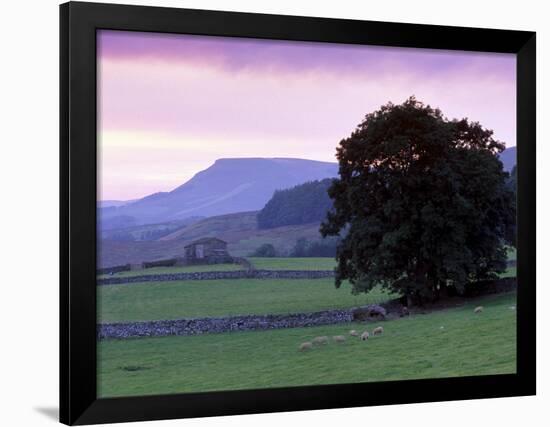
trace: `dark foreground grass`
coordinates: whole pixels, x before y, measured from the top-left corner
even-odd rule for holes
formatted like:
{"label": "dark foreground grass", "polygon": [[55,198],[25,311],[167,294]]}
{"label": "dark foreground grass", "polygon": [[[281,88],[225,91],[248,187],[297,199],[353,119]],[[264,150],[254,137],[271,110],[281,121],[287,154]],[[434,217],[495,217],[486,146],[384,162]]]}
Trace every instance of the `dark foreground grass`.
{"label": "dark foreground grass", "polygon": [[161,320],[183,318],[214,317],[249,314],[275,314],[319,311],[323,310],[358,306],[373,303],[380,303],[393,297],[380,289],[374,289],[368,294],[352,295],[350,284],[343,284],[340,289],[335,288],[333,278],[305,280],[279,280],[261,279],[180,281],[104,286],[98,286],[98,318],[100,323],[151,320]]}
{"label": "dark foreground grass", "polygon": [[[172,337],[103,341],[98,345],[98,393],[100,397],[128,396],[241,389],[249,389],[306,385],[379,381],[512,373],[516,371],[516,326],[515,293],[482,298],[460,307],[423,315],[383,322],[384,334],[364,342],[350,336],[344,344],[331,343],[307,352],[298,352],[299,343],[320,335],[346,334],[351,329],[364,330],[364,325],[354,324],[267,331],[228,333],[186,337]],[[482,304],[485,308],[481,314],[473,314],[473,307]],[[368,324],[371,331],[377,324]]]}

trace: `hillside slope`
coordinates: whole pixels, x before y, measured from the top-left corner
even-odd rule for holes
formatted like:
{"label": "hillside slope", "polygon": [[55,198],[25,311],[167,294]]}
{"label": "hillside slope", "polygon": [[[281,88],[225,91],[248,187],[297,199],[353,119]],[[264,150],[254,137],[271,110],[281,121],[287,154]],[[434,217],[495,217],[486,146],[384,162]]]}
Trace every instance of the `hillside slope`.
{"label": "hillside slope", "polygon": [[281,253],[288,253],[295,244],[298,239],[303,238],[313,241],[320,239],[319,228],[319,223],[304,224],[273,228],[268,230],[259,230],[257,224],[256,211],[224,215],[207,218],[170,234],[157,241],[123,241],[103,240],[99,242],[98,263],[100,267],[107,267],[117,265],[170,258],[183,255],[185,246],[192,241],[204,237],[216,237],[228,242],[228,249],[231,255],[238,256],[244,256],[248,255],[264,243],[271,243]]}
{"label": "hillside slope", "polygon": [[113,206],[100,212],[102,221],[107,222],[117,217],[135,218],[135,225],[156,222],[167,222],[194,216],[210,216],[261,209],[272,196],[275,190],[288,188],[308,181],[337,176],[338,167],[336,163],[324,162],[300,159],[278,158],[235,158],[233,159],[219,159],[210,167],[196,174],[193,178],[170,192],[152,194],[139,200],[119,207]]}

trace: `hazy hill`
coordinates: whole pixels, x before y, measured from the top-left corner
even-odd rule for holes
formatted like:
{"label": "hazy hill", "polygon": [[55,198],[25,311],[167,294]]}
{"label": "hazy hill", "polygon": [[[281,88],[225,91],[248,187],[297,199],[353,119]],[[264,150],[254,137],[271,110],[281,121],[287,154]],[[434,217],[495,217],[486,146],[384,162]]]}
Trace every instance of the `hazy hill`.
{"label": "hazy hill", "polygon": [[[236,158],[217,160],[212,166],[198,173],[185,183],[170,192],[155,193],[138,200],[125,202],[115,201],[98,202],[101,230],[135,226],[142,224],[161,223],[199,216],[203,217],[262,209],[271,198],[276,190],[287,189],[309,181],[320,180],[337,176],[338,165],[334,163],[301,159],[279,158]],[[510,171],[516,163],[516,147],[510,147],[503,152],[500,157],[504,165],[505,170]]]}
{"label": "hazy hill", "polygon": [[102,200],[97,203],[98,207],[101,208],[118,207],[123,206],[134,201],[134,200],[123,201],[117,200]]}
{"label": "hazy hill", "polygon": [[193,216],[208,216],[262,209],[276,190],[288,188],[309,181],[337,176],[338,164],[333,163],[299,159],[277,158],[236,158],[234,159],[219,159],[212,166],[198,173],[187,182],[170,192],[156,193],[122,206],[111,206],[100,210],[101,221],[106,224],[112,222],[115,217],[123,217],[128,224],[128,218],[136,219],[132,225],[172,221]]}
{"label": "hazy hill", "polygon": [[103,267],[169,258],[176,256],[184,256],[184,246],[196,239],[209,236],[220,238],[228,242],[228,248],[230,253],[235,256],[246,256],[265,243],[270,243],[281,253],[288,253],[294,246],[299,238],[303,238],[311,241],[320,240],[319,223],[315,223],[280,227],[264,230],[258,229],[256,211],[209,217],[176,231],[156,241],[126,241],[104,240],[100,241],[99,254],[99,266]]}
{"label": "hazy hill", "polygon": [[202,217],[191,217],[184,219],[170,222],[155,224],[148,224],[126,227],[121,227],[113,229],[108,227],[114,224],[108,224],[99,231],[98,235],[101,239],[108,240],[122,240],[129,241],[158,240],[162,237],[203,219]]}
{"label": "hazy hill", "polygon": [[517,151],[515,146],[505,149],[500,155],[500,159],[503,164],[504,168],[505,171],[511,172],[511,171],[516,164],[517,160]]}
{"label": "hazy hill", "polygon": [[[228,242],[230,252],[236,256],[248,255],[264,243],[272,243],[280,254],[290,251],[301,237],[311,242],[320,239],[318,221],[312,223],[278,226],[281,222],[268,229],[259,229],[257,214],[272,197],[275,189],[290,188],[308,181],[336,176],[337,170],[336,164],[294,159],[222,159],[170,193],[158,193],[122,207],[111,206],[104,210],[111,212],[116,211],[117,215],[110,215],[108,222],[117,223],[117,218],[124,219],[139,217],[141,221],[156,222],[148,218],[162,217],[171,224],[156,224],[153,231],[179,223],[178,216],[191,217],[200,214],[209,217],[176,229],[156,241],[130,241],[100,240],[99,266],[108,266],[182,256],[184,246],[196,239],[213,235]],[[515,146],[504,151],[501,156],[505,169],[510,170],[515,164]],[[292,199],[293,191],[283,193],[281,206],[290,206],[287,202]],[[123,231],[144,233],[152,230],[151,226],[145,228],[137,226]],[[234,209],[241,212],[218,215]],[[285,211],[276,209],[277,216]],[[252,209],[246,208],[251,205],[257,206]],[[104,232],[109,235],[117,232]]]}

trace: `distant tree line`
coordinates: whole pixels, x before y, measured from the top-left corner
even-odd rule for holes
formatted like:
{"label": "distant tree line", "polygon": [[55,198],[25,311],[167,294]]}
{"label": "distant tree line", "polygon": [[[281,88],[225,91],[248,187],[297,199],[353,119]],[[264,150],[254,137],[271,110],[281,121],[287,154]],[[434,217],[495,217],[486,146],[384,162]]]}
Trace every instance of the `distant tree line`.
{"label": "distant tree line", "polygon": [[325,180],[307,182],[289,189],[281,190],[276,191],[273,196],[261,211],[257,215],[259,229],[267,229],[284,226],[305,224],[319,222],[326,218],[327,213],[332,207],[332,202],[327,192],[331,184],[332,179],[323,179]]}

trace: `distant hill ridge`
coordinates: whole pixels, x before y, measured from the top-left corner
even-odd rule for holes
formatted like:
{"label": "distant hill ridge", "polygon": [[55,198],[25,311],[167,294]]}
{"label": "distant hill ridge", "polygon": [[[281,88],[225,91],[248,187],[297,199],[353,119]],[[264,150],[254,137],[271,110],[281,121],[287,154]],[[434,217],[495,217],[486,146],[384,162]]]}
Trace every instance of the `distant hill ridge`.
{"label": "distant hill ridge", "polygon": [[[221,158],[205,170],[199,172],[186,182],[170,192],[158,192],[135,201],[122,202],[118,201],[99,202],[100,228],[111,229],[156,223],[175,221],[196,216],[206,217],[241,212],[261,210],[272,197],[276,190],[284,190],[307,182],[337,177],[338,173],[338,163],[292,158]],[[505,170],[511,171],[516,162],[516,147],[509,147],[500,156]]]}
{"label": "distant hill ridge", "polygon": [[213,165],[193,176],[189,181],[169,192],[156,193],[122,206],[114,206],[100,211],[101,221],[107,223],[117,217],[132,217],[136,221],[133,225],[177,220],[192,216],[209,216],[262,209],[276,190],[285,189],[309,181],[337,176],[338,168],[337,163],[291,158],[223,158],[217,160]]}

